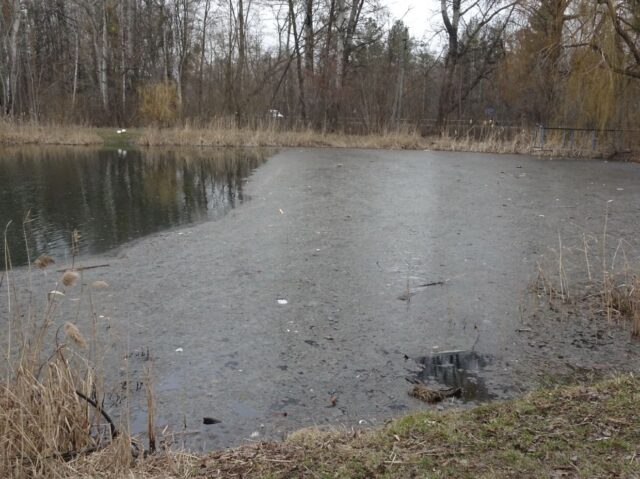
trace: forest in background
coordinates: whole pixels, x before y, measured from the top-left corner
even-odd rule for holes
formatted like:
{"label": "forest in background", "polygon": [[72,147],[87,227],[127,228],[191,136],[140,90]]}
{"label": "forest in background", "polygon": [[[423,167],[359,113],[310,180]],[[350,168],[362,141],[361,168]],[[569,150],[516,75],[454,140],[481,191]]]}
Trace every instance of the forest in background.
{"label": "forest in background", "polygon": [[[590,128],[633,128],[640,116],[640,0],[440,0],[441,11],[432,20],[440,26],[437,36],[424,41],[424,32],[410,32],[402,21],[389,22],[389,13],[381,0],[0,0],[0,117],[58,124],[145,126],[205,125],[223,117],[241,126],[263,119],[291,127],[320,128],[330,131],[355,130],[373,132],[405,125],[438,127],[459,122],[483,121],[526,126],[538,124]],[[264,21],[266,11],[274,20]]]}

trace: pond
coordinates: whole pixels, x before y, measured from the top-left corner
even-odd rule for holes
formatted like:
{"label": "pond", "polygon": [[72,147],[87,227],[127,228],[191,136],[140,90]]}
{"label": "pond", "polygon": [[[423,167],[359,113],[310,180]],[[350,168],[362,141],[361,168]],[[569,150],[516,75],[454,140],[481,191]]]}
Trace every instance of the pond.
{"label": "pond", "polygon": [[69,258],[72,254],[72,234],[75,229],[79,232],[75,253],[82,256],[105,252],[132,240],[161,230],[220,216],[244,201],[243,183],[253,170],[263,162],[268,154],[266,150],[248,149],[172,150],[102,150],[56,147],[0,150],[0,224],[6,231],[13,266],[27,263],[26,237],[31,258],[44,253],[60,258]]}
{"label": "pond", "polygon": [[[631,338],[625,326],[599,323],[587,315],[547,318],[531,287],[543,253],[553,260],[560,238],[571,294],[582,277],[571,272],[582,260],[585,240],[590,246],[592,272],[602,262],[600,237],[606,216],[610,247],[630,261],[640,258],[638,232],[640,213],[640,166],[632,164],[538,159],[533,157],[439,152],[329,149],[282,149],[279,153],[230,150],[103,152],[80,150],[14,151],[1,159],[2,221],[15,221],[11,247],[17,253],[22,243],[21,222],[31,208],[27,232],[35,236],[32,253],[51,252],[59,269],[68,264],[70,232],[80,230],[81,266],[109,265],[82,271],[81,285],[104,280],[108,289],[74,288],[62,298],[55,320],[57,326],[72,317],[81,331],[99,338],[105,385],[105,407],[115,414],[125,404],[135,433],[146,431],[146,386],[150,376],[156,400],[156,428],[176,433],[175,443],[191,448],[223,447],[254,440],[279,439],[295,429],[313,425],[356,428],[383,424],[388,419],[416,409],[457,406],[516,396],[537,385],[540,376],[574,368],[636,370],[640,367],[640,342]],[[408,395],[413,380],[434,388],[461,387],[462,398],[430,406]],[[60,274],[48,270],[32,270],[32,281],[39,291],[52,291]],[[6,289],[0,289],[0,319],[6,306]],[[11,281],[15,281],[27,268],[16,268]],[[556,275],[557,261],[546,273]],[[81,299],[88,289],[91,301]]]}

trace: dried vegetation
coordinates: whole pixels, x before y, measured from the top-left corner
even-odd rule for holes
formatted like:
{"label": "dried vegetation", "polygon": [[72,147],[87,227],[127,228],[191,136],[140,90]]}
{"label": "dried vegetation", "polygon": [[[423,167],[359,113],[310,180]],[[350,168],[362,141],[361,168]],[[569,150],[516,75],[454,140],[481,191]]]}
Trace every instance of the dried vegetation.
{"label": "dried vegetation", "polygon": [[98,133],[98,130],[94,128],[69,125],[42,124],[34,122],[27,122],[9,121],[0,117],[0,145],[28,145],[32,144],[45,145],[95,145],[102,144],[104,140]]}
{"label": "dried vegetation", "polygon": [[550,248],[548,253],[542,256],[538,264],[538,273],[533,287],[541,299],[542,297],[554,311],[568,311],[592,318],[603,318],[610,325],[629,325],[631,336],[640,337],[640,264],[637,255],[628,253],[634,249],[631,243],[622,239],[613,242],[607,231],[609,216],[609,204],[605,213],[603,233],[596,235],[583,234],[581,240],[573,244],[566,244],[559,234],[557,248]]}

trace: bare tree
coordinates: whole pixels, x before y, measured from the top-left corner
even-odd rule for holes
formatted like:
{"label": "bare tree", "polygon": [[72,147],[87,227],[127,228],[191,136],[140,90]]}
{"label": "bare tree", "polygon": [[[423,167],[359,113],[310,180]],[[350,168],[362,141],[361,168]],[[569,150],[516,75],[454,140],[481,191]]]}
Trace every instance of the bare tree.
{"label": "bare tree", "polygon": [[[441,11],[447,42],[444,64],[444,69],[438,111],[438,124],[441,128],[446,123],[448,116],[455,108],[455,96],[457,92],[460,101],[470,93],[491,68],[493,49],[497,47],[514,10],[516,2],[505,3],[501,0],[441,0]],[[478,39],[497,19],[498,25],[494,36],[494,40],[487,51],[482,64],[473,78],[464,89],[460,80],[456,81],[456,77],[460,72],[460,66],[467,56]],[[507,12],[505,18],[499,17],[503,12]],[[456,85],[459,90],[455,90]]]}

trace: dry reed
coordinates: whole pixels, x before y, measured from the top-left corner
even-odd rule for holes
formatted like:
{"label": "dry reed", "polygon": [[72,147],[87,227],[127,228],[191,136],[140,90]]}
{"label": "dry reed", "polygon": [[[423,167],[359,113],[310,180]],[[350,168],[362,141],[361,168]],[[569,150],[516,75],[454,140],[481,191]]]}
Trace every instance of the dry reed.
{"label": "dry reed", "polygon": [[193,127],[189,125],[182,128],[171,128],[165,129],[145,128],[137,140],[138,144],[144,146],[187,146],[210,147],[321,147],[391,149],[425,149],[432,143],[414,130],[384,131],[378,134],[362,135],[355,135],[339,133],[327,133],[307,128],[285,130],[273,124],[266,123],[257,125],[253,128],[238,128],[228,122],[217,122],[205,127]]}
{"label": "dry reed", "polygon": [[93,128],[68,125],[41,124],[33,122],[24,122],[10,121],[0,118],[0,145],[27,145],[31,144],[52,145],[87,145],[102,144],[103,140]]}
{"label": "dry reed", "polygon": [[[622,321],[628,321],[632,336],[640,338],[640,279],[638,275],[640,258],[632,265],[627,258],[625,247],[628,243],[622,240],[618,241],[616,248],[612,249],[608,244],[609,234],[607,230],[608,207],[605,213],[605,225],[601,235],[591,235],[583,234],[579,245],[567,246],[559,235],[558,250],[552,249],[539,260],[534,288],[540,297],[545,299],[554,310],[557,304],[569,305],[569,309],[589,309],[592,314],[604,316],[608,324],[616,324]],[[572,278],[572,286],[570,291],[568,278]],[[595,249],[592,244],[601,246]]]}
{"label": "dry reed", "polygon": [[[57,287],[47,295],[33,288],[30,270],[16,273],[11,269],[9,255],[6,251],[1,293],[8,299],[2,310],[6,326],[4,338],[5,376],[0,386],[0,477],[78,477],[84,475],[77,469],[77,461],[90,465],[91,476],[100,471],[108,472],[107,476],[112,477],[132,467],[131,441],[126,430],[117,431],[113,422],[106,412],[102,410],[96,369],[85,354],[94,349],[95,334],[90,343],[75,322],[59,320],[62,304],[66,300],[65,291],[81,278],[77,272],[66,271],[60,278]],[[43,266],[53,263],[53,258],[39,262]]]}

